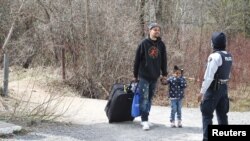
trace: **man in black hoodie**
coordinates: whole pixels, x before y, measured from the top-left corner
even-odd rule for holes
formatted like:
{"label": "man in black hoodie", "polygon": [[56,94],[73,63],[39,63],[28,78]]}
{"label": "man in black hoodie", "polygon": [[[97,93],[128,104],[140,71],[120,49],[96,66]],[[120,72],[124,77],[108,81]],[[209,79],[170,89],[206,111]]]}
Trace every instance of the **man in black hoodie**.
{"label": "man in black hoodie", "polygon": [[155,91],[156,85],[158,78],[162,75],[162,79],[166,79],[167,75],[167,65],[166,48],[160,37],[160,35],[161,27],[156,23],[152,23],[148,26],[149,30],[149,36],[140,43],[137,49],[135,58],[134,67],[134,77],[135,81],[139,81],[139,85],[138,83],[140,94],[141,94],[140,103],[141,121],[142,129],[145,130],[149,130],[151,123],[148,122],[148,118],[151,106],[153,96]]}
{"label": "man in black hoodie", "polygon": [[216,111],[217,119],[219,125],[227,125],[228,123],[228,119],[227,114],[229,110],[228,87],[227,86],[232,65],[232,55],[228,52],[225,50],[226,46],[226,35],[222,32],[214,32],[212,35],[212,40],[211,45],[213,49],[213,53],[209,55],[206,70],[204,76],[204,80],[201,87],[200,94],[198,94],[198,102],[200,102],[201,100],[200,109],[202,113],[203,133],[203,141],[208,141],[208,125],[212,125],[213,113],[215,111]]}

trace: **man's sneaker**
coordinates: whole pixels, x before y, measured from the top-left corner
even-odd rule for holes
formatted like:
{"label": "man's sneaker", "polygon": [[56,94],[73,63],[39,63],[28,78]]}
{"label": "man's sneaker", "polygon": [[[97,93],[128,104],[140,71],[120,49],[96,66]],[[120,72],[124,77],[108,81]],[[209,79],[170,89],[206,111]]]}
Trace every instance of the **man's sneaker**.
{"label": "man's sneaker", "polygon": [[173,121],[171,121],[171,126],[170,124],[171,128],[175,128],[176,126],[175,127],[175,122]]}
{"label": "man's sneaker", "polygon": [[144,121],[140,124],[142,125],[142,129],[145,130],[149,130],[150,129],[149,125],[147,121]]}
{"label": "man's sneaker", "polygon": [[155,125],[151,122],[148,122],[148,125],[151,127]]}
{"label": "man's sneaker", "polygon": [[178,127],[181,128],[182,128],[182,125],[181,120],[178,120]]}
{"label": "man's sneaker", "polygon": [[[155,125],[153,123],[148,121],[148,123],[149,127],[151,127]],[[141,122],[142,127],[143,126],[143,122]]]}

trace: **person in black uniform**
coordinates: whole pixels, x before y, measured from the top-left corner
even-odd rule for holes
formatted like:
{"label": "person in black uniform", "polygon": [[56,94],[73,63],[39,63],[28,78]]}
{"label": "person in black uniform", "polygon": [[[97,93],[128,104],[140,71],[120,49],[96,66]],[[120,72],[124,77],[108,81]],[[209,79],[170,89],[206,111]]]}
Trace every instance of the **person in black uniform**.
{"label": "person in black uniform", "polygon": [[209,55],[205,73],[204,78],[200,92],[200,94],[198,94],[198,101],[201,102],[200,105],[200,109],[202,114],[203,136],[203,141],[207,141],[208,139],[208,125],[212,125],[213,113],[215,111],[216,111],[217,119],[219,125],[228,125],[228,118],[227,114],[229,111],[229,109],[228,86],[227,86],[230,75],[232,64],[233,58],[232,60],[232,55],[227,51],[226,50],[226,35],[222,32],[215,32],[213,33],[212,34],[212,38],[211,45],[213,49],[213,53]]}

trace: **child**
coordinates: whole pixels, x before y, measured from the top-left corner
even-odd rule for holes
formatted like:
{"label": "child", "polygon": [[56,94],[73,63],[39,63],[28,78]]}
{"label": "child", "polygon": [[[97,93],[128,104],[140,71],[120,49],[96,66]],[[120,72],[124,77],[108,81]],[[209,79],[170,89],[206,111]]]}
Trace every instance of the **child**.
{"label": "child", "polygon": [[170,118],[171,126],[172,128],[176,127],[175,122],[175,115],[177,115],[178,123],[177,122],[177,127],[181,128],[182,126],[181,119],[182,121],[181,112],[182,104],[182,100],[184,96],[184,89],[186,88],[187,84],[185,79],[183,76],[182,68],[181,70],[178,66],[174,66],[174,71],[173,75],[168,78],[165,82],[161,82],[164,84],[168,84],[169,86],[169,92],[168,97],[170,98],[171,104],[171,111]]}

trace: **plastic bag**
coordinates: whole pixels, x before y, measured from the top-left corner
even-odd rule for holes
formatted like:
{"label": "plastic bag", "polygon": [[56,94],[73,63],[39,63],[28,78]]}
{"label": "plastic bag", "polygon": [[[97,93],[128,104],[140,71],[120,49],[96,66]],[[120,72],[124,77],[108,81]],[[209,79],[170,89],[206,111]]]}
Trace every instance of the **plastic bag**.
{"label": "plastic bag", "polygon": [[132,104],[131,113],[132,118],[133,117],[137,117],[141,115],[140,110],[140,95],[138,87],[134,95]]}

